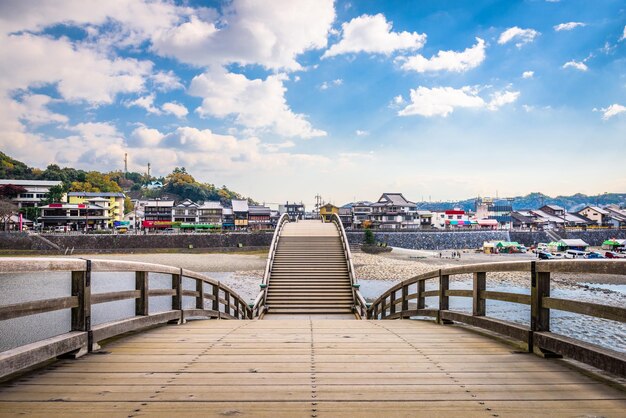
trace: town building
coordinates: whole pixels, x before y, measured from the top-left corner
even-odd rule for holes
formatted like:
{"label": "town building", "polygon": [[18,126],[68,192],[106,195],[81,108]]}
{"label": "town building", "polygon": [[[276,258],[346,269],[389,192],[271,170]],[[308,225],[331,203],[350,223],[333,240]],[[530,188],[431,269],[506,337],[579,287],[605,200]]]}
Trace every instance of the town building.
{"label": "town building", "polygon": [[433,219],[434,215],[433,212],[429,211],[421,210],[417,210],[415,216],[416,221],[418,221],[420,228],[429,229],[433,228]]}
{"label": "town building", "polygon": [[293,222],[299,219],[304,219],[305,215],[305,207],[303,203],[290,203],[287,201],[284,205],[280,203],[278,212],[282,215],[283,213],[287,213],[291,222]]}
{"label": "town building", "polygon": [[372,222],[370,218],[373,210],[371,205],[372,203],[368,201],[361,201],[353,203],[352,208],[353,220],[352,227],[356,229],[370,228]]}
{"label": "town building", "polygon": [[[20,208],[35,207],[40,205],[42,200],[47,199],[50,188],[62,185],[62,181],[34,180],[26,180],[2,179],[0,182],[0,186],[5,185],[13,185],[22,187],[27,190],[11,200]],[[63,196],[62,202],[66,201],[66,196]]]}
{"label": "town building", "polygon": [[620,208],[616,205],[609,205],[604,208],[609,214],[609,219],[608,224],[612,227],[617,228],[621,228],[626,227],[626,210]]}
{"label": "town building", "polygon": [[248,209],[248,222],[250,230],[268,230],[272,228],[271,221],[271,209],[268,207],[260,205],[250,205]]}
{"label": "town building", "polygon": [[191,223],[198,223],[198,211],[199,205],[189,199],[185,199],[185,200],[172,207],[172,222]]}
{"label": "town building", "polygon": [[38,220],[43,230],[56,227],[63,227],[65,231],[82,231],[108,228],[109,216],[105,214],[105,209],[98,205],[86,203],[75,204],[65,203],[53,203],[40,207],[41,214]]}
{"label": "town building", "polygon": [[472,224],[467,213],[463,209],[457,208],[452,209],[444,211],[444,218],[445,228],[448,229],[469,228]]}
{"label": "town building", "polygon": [[372,215],[371,213],[372,227],[380,229],[414,229],[419,227],[419,219],[416,223],[415,219],[417,208],[415,203],[407,200],[401,193],[383,193],[377,202],[372,204]]}
{"label": "town building", "polygon": [[236,229],[247,229],[249,225],[249,206],[247,200],[232,200],[232,206],[234,221],[234,225]]}
{"label": "town building", "polygon": [[610,214],[608,211],[596,206],[587,206],[577,212],[577,213],[594,222],[599,226],[608,226],[610,218]]}
{"label": "town building", "polygon": [[545,229],[572,227],[585,227],[594,223],[590,220],[581,215],[577,215],[569,213],[563,208],[557,205],[545,205],[540,208],[535,210],[531,210],[530,212],[541,219]]}
{"label": "town building", "polygon": [[347,229],[351,229],[353,225],[353,217],[352,204],[347,204],[349,205],[345,205],[340,208],[338,214],[342,222],[343,226]]}
{"label": "town building", "polygon": [[223,207],[220,201],[207,201],[198,207],[198,222],[201,224],[207,225],[214,228],[222,228]]}
{"label": "town building", "polygon": [[165,200],[155,199],[147,202],[144,206],[144,220],[142,223],[143,228],[148,229],[159,229],[172,227],[172,212],[175,202],[172,200]]}
{"label": "town building", "polygon": [[335,214],[339,215],[339,208],[336,206],[332,204],[328,203],[320,207],[319,212],[323,222],[332,222],[332,214]]}
{"label": "town building", "polygon": [[224,229],[231,230],[235,228],[235,224],[234,213],[232,208],[223,208],[222,215],[222,228]]}
{"label": "town building", "polygon": [[494,219],[498,222],[497,229],[512,229],[512,219],[511,215],[512,211],[512,204],[510,199],[477,198],[475,202],[475,215],[477,222],[484,219]]}
{"label": "town building", "polygon": [[105,208],[108,216],[109,216],[108,227],[112,227],[115,221],[122,221],[124,217],[124,208],[125,194],[117,192],[69,192],[67,195],[68,199],[68,203],[77,204],[90,202],[95,203]]}

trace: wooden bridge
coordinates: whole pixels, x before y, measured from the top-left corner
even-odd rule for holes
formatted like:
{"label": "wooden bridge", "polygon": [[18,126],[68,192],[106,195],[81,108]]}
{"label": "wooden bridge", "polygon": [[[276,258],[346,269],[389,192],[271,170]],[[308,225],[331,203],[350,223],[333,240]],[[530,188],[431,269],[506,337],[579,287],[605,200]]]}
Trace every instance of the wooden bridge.
{"label": "wooden bridge", "polygon": [[[0,273],[64,271],[71,280],[71,294],[66,297],[22,302],[0,308],[0,320],[17,322],[19,318],[59,310],[71,310],[70,332],[0,352],[0,374],[6,381],[0,388],[0,416],[143,416],[147,415],[312,417],[333,416],[452,416],[475,417],[510,416],[626,416],[626,354],[550,332],[550,310],[557,309],[608,319],[620,324],[626,321],[626,308],[550,297],[550,274],[559,272],[598,273],[626,276],[626,261],[587,260],[477,264],[438,270],[406,280],[390,289],[368,307],[357,290],[346,235],[337,219],[332,226],[341,246],[331,245],[333,253],[343,252],[345,269],[337,268],[351,293],[348,316],[343,312],[347,291],[340,295],[343,319],[322,319],[337,315],[320,306],[319,292],[305,288],[307,280],[292,282],[298,297],[281,299],[280,273],[280,248],[289,242],[287,231],[305,231],[311,224],[292,229],[283,217],[275,235],[259,297],[250,306],[230,288],[203,275],[183,269],[160,265],[103,260],[0,258]],[[512,270],[528,275],[530,295],[487,291],[488,274]],[[497,300],[531,306],[528,325],[513,324],[488,316],[485,300]],[[93,306],[122,300],[134,301],[135,317],[92,326]],[[92,294],[91,287],[99,272],[133,272],[136,289]],[[449,297],[471,297],[474,312],[465,313],[449,310]],[[457,274],[473,274],[473,289],[457,290],[449,286]],[[171,309],[154,313],[149,302],[165,297],[171,298]],[[164,275],[171,277],[170,288],[157,288],[153,278]],[[302,296],[310,291],[315,295],[309,312],[296,311],[306,308]],[[314,273],[310,280],[324,279],[324,274]],[[435,290],[426,290],[429,281],[437,284]],[[335,257],[329,257],[334,270],[338,264]],[[328,297],[339,297],[333,290]]]}

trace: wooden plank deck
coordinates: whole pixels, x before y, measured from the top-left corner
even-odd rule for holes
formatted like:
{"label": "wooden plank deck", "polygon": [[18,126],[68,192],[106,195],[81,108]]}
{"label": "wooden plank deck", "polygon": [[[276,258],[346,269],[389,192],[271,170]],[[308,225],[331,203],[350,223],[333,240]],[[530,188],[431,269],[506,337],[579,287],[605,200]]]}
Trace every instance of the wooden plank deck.
{"label": "wooden plank deck", "polygon": [[626,416],[626,392],[603,384],[563,365],[561,360],[545,360],[529,354],[515,353],[511,347],[456,327],[446,327],[420,321],[373,321],[296,319],[265,321],[195,321],[179,326],[165,326],[118,340],[104,347],[102,354],[91,354],[77,360],[61,360],[42,370],[31,373],[0,387],[0,416],[26,415],[43,416],[91,416],[122,417],[156,415],[168,416],[303,417],[345,416],[354,417],[414,417],[461,416],[466,417],[517,416]]}

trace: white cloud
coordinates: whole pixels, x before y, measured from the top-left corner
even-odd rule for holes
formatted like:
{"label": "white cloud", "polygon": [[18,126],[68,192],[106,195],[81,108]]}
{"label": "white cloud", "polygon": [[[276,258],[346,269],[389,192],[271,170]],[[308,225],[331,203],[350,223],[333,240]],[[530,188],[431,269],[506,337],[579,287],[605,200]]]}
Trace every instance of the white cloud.
{"label": "white cloud", "polygon": [[534,77],[534,71],[526,71],[522,73],[522,78],[526,79],[530,79]]}
{"label": "white cloud", "polygon": [[230,73],[222,68],[211,68],[204,73],[193,78],[189,90],[189,94],[203,98],[202,105],[195,111],[202,116],[211,116],[223,118],[233,115],[237,124],[249,128],[257,130],[270,130],[282,136],[309,138],[326,135],[326,132],[313,128],[304,115],[294,113],[289,107],[286,101],[285,94],[286,89],[283,83],[287,78],[284,74],[270,75],[265,80],[259,79],[249,79],[241,74]]}
{"label": "white cloud", "polygon": [[153,85],[157,90],[162,91],[168,91],[185,88],[173,71],[170,70],[166,72],[160,71],[150,76]]}
{"label": "white cloud", "polygon": [[326,90],[329,88],[333,86],[340,86],[343,84],[343,80],[341,79],[335,79],[335,80],[328,82],[324,82],[320,85],[320,89],[322,90]]}
{"label": "white cloud", "polygon": [[355,132],[356,135],[359,136],[368,136],[370,134],[369,131],[362,130],[358,130],[358,128]]}
{"label": "white cloud", "polygon": [[516,26],[508,29],[501,33],[498,40],[498,44],[505,44],[512,41],[517,41],[515,45],[519,48],[525,44],[534,41],[534,39],[540,35],[540,32],[533,29],[523,29]]}
{"label": "white cloud", "polygon": [[620,41],[626,40],[626,24],[623,31],[623,34],[621,38],[620,37]]}
{"label": "white cloud", "polygon": [[161,110],[154,106],[155,95],[151,94],[147,96],[140,97],[134,100],[125,102],[126,107],[137,106],[145,109],[148,113],[153,114],[161,114]]}
{"label": "white cloud", "polygon": [[582,27],[586,26],[586,24],[582,22],[566,22],[568,23],[563,23],[556,25],[553,27],[555,31],[569,31],[574,29],[577,27]]}
{"label": "white cloud", "polygon": [[389,55],[396,51],[416,50],[422,48],[426,40],[426,35],[415,32],[392,32],[392,22],[388,22],[383,14],[377,14],[375,15],[362,15],[342,24],[342,37],[340,41],[329,48],[321,58],[325,58],[348,53],[358,53],[362,52]]}
{"label": "white cloud", "polygon": [[563,65],[562,67],[563,69],[572,68],[576,69],[583,72],[588,70],[588,69],[587,65],[583,62],[578,62],[574,60],[571,60]]}
{"label": "white cloud", "polygon": [[164,113],[172,114],[179,118],[183,118],[184,117],[188,114],[188,110],[187,109],[184,105],[174,102],[167,102],[162,105],[162,109]]}
{"label": "white cloud", "polygon": [[47,106],[56,101],[49,96],[40,94],[28,94],[23,97],[20,102],[16,102],[16,106],[21,109],[21,113],[18,117],[33,125],[41,125],[51,123],[66,123],[68,120],[67,116],[50,111]]}
{"label": "white cloud", "polygon": [[401,105],[405,103],[405,101],[402,95],[398,95],[393,98],[393,104],[397,105]]}
{"label": "white cloud", "polygon": [[484,39],[476,38],[476,44],[468,48],[461,52],[451,51],[439,51],[436,56],[427,59],[420,54],[406,58],[398,58],[403,62],[402,69],[415,71],[421,73],[429,71],[440,71],[463,72],[478,66],[485,60],[485,44]]}
{"label": "white cloud", "polygon": [[156,129],[148,128],[143,125],[139,125],[132,133],[128,142],[130,146],[137,147],[149,147],[154,148],[159,146],[164,136],[163,134]]}
{"label": "white cloud", "polygon": [[204,66],[234,63],[245,64],[259,64],[269,69],[300,70],[302,66],[296,61],[296,57],[306,51],[326,47],[328,34],[335,17],[333,0],[274,0],[270,2],[261,2],[254,0],[234,0],[225,7],[225,11],[221,19],[208,20],[195,16],[179,25],[155,34],[152,38],[153,48],[157,53],[175,58],[181,61],[195,65]]}
{"label": "white cloud", "polygon": [[613,104],[606,108],[600,109],[603,113],[603,117],[602,118],[603,120],[607,120],[622,113],[626,112],[626,106],[625,106],[618,104]]}
{"label": "white cloud", "polygon": [[496,110],[505,104],[509,104],[515,102],[519,96],[519,92],[511,91],[501,91],[493,93],[489,102],[485,101],[479,94],[479,89],[467,86],[457,89],[450,87],[441,87],[429,88],[421,86],[415,89],[411,89],[410,95],[411,102],[403,109],[398,112],[399,116],[419,115],[427,117],[438,116],[446,117],[457,108],[486,108],[490,110]]}

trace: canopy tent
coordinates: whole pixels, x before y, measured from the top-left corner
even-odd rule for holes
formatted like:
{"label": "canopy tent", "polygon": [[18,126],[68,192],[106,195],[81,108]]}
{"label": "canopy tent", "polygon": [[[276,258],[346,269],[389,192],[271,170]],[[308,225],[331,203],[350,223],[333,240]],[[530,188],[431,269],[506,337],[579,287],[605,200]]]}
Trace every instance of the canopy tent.
{"label": "canopy tent", "polygon": [[618,241],[622,241],[624,240],[608,239],[610,240],[605,240],[602,244],[602,249],[611,250],[612,250],[623,245],[624,244]]}

